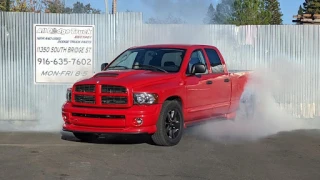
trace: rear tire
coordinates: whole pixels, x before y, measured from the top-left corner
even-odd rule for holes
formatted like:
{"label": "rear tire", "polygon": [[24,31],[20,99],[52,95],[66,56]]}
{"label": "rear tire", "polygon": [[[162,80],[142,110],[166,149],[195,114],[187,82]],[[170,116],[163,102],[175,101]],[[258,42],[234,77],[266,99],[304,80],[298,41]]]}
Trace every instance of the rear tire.
{"label": "rear tire", "polygon": [[172,146],[177,145],[180,141],[182,137],[184,128],[184,122],[183,117],[182,108],[179,102],[178,102],[174,100],[172,101],[165,101],[162,107],[160,115],[157,122],[157,132],[151,136],[152,139],[155,144],[161,146]]}
{"label": "rear tire", "polygon": [[73,133],[74,136],[81,141],[86,142],[92,142],[96,141],[99,137],[99,135],[92,133]]}
{"label": "rear tire", "polygon": [[254,119],[256,112],[256,107],[257,103],[256,101],[255,92],[245,92],[242,96],[239,103],[239,108],[236,117],[236,119],[245,120],[250,120]]}

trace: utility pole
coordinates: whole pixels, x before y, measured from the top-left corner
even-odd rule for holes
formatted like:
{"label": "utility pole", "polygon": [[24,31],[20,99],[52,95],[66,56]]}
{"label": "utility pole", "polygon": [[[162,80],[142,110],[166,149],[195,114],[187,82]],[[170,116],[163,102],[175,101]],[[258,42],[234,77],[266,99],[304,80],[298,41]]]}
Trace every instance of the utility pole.
{"label": "utility pole", "polygon": [[115,14],[116,12],[117,0],[113,0],[112,3],[112,14]]}

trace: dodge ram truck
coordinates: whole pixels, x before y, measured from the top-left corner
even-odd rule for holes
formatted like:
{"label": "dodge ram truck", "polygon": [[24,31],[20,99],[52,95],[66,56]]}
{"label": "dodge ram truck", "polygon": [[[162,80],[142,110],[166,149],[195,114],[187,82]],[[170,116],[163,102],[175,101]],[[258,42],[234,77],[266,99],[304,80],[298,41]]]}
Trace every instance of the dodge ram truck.
{"label": "dodge ram truck", "polygon": [[96,73],[92,77],[75,82],[72,87],[67,89],[66,100],[62,107],[62,117],[64,122],[62,130],[72,132],[76,138],[82,141],[90,141],[97,138],[103,134],[148,134],[156,145],[165,146],[173,146],[179,143],[186,128],[197,123],[218,119],[234,119],[239,106],[241,96],[249,76],[250,71],[229,70],[222,55],[217,47],[209,45],[165,44],[132,47],[127,49],[110,62],[101,64],[101,72]]}

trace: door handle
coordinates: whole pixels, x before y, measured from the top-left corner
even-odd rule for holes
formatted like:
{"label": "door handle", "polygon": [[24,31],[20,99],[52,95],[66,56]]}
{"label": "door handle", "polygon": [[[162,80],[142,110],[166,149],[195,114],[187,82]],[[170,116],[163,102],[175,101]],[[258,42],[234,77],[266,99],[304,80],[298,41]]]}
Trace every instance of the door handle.
{"label": "door handle", "polygon": [[209,81],[205,81],[207,82],[205,83],[209,85],[213,83],[212,82],[211,80],[207,80]]}
{"label": "door handle", "polygon": [[224,82],[229,82],[230,80],[231,79],[228,78],[224,79]]}

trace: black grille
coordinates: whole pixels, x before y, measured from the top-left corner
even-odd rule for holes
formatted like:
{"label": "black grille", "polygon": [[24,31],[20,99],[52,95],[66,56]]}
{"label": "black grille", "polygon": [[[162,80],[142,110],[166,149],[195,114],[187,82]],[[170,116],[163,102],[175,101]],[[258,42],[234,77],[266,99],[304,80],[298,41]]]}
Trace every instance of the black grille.
{"label": "black grille", "polygon": [[114,97],[110,96],[103,96],[101,99],[102,104],[127,104],[128,102],[127,97],[118,97],[112,96]]}
{"label": "black grille", "polygon": [[75,95],[75,102],[82,103],[93,104],[97,103],[95,101],[95,96],[81,95]]}
{"label": "black grille", "polygon": [[78,85],[75,87],[75,91],[78,92],[95,92],[95,85]]}
{"label": "black grille", "polygon": [[126,117],[123,115],[109,115],[89,114],[73,113],[72,112],[72,116],[81,117],[94,118],[98,118],[113,119],[123,119]]}
{"label": "black grille", "polygon": [[120,86],[106,85],[102,85],[101,90],[102,93],[126,93],[127,91],[125,87]]}

